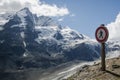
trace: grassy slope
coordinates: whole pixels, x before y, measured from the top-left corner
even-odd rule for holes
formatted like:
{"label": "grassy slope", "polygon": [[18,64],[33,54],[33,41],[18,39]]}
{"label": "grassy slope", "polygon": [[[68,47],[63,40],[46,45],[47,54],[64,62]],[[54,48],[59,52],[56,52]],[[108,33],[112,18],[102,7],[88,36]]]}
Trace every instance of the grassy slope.
{"label": "grassy slope", "polygon": [[100,70],[101,66],[101,64],[99,63],[95,63],[94,65],[90,66],[87,65],[81,68],[78,72],[67,79],[68,80],[120,80],[120,57],[116,57],[118,58],[107,59],[106,62],[106,71],[102,71]]}

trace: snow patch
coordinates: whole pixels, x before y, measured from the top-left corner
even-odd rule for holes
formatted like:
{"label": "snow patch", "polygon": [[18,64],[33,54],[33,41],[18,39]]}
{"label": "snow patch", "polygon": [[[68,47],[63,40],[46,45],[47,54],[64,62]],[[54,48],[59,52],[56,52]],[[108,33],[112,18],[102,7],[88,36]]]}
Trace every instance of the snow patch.
{"label": "snow patch", "polygon": [[31,55],[31,54],[26,48],[25,51],[22,57],[31,57],[29,58],[33,59],[31,58],[35,56]]}
{"label": "snow patch", "polygon": [[11,26],[11,28],[14,28],[20,26],[18,25],[15,25]]}
{"label": "snow patch", "polygon": [[53,35],[60,29],[56,26],[43,26],[45,27],[39,26],[35,26],[35,29],[38,33],[38,38],[35,39],[36,42],[41,43],[41,41],[46,40],[54,40],[52,39],[56,40],[53,38]]}
{"label": "snow patch", "polygon": [[55,31],[59,29],[58,26],[35,26],[35,30],[38,31],[42,29],[51,29]]}
{"label": "snow patch", "polygon": [[23,57],[27,57],[28,55],[28,51],[26,50],[23,55]]}
{"label": "snow patch", "polygon": [[26,42],[24,41],[25,35],[26,34],[22,31],[20,34],[23,39],[24,48],[25,46],[26,48]]}
{"label": "snow patch", "polygon": [[23,41],[24,47],[26,47],[26,45],[25,41]]}
{"label": "snow patch", "polygon": [[61,31],[62,36],[63,35],[65,39],[69,40],[73,40],[72,39],[74,40],[77,39],[81,40],[79,39],[84,39],[84,36],[76,31],[69,28],[69,27],[65,27],[67,28],[63,28]]}
{"label": "snow patch", "polygon": [[21,32],[20,34],[22,38],[25,38],[25,36],[24,32]]}
{"label": "snow patch", "polygon": [[24,52],[23,57],[27,57],[27,55],[29,54],[25,53]]}

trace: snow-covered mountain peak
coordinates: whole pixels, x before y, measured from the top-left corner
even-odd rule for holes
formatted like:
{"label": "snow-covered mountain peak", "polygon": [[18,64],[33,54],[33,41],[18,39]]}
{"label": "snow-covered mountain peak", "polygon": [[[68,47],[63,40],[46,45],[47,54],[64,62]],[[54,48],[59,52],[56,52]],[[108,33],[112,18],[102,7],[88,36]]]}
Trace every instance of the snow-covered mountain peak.
{"label": "snow-covered mountain peak", "polygon": [[21,17],[25,17],[30,14],[31,14],[31,13],[28,8],[24,8],[22,9],[16,13],[17,15]]}
{"label": "snow-covered mountain peak", "polygon": [[17,16],[22,17],[24,18],[29,17],[32,19],[33,19],[33,15],[31,11],[30,12],[29,8],[26,7],[17,12],[16,13]]}
{"label": "snow-covered mountain peak", "polygon": [[[24,27],[22,28],[26,29],[26,25],[30,25],[28,27],[30,26],[33,27],[37,26],[42,27],[51,27],[55,29],[58,27],[60,28],[60,27],[56,21],[51,18],[47,16],[37,16],[37,15],[32,13],[29,9],[29,8],[26,7],[17,12],[12,14],[12,16],[7,14],[3,14],[5,15],[1,14],[0,17],[0,25],[9,24],[9,27],[13,28],[16,27]],[[0,29],[1,30],[3,30],[2,26]]]}
{"label": "snow-covered mountain peak", "polygon": [[26,8],[24,8],[17,12],[16,13],[13,17],[14,18],[10,19],[6,26],[12,28],[17,27],[22,28],[21,32],[20,30],[22,38],[25,38],[25,35],[26,31],[24,30],[29,30],[30,32],[34,32],[34,29],[38,34],[38,35],[35,40],[36,41],[39,43],[39,41],[46,39],[58,40],[58,43],[63,41],[66,41],[66,43],[70,43],[74,42],[73,43],[81,41],[80,42],[82,41],[80,40],[88,39],[85,35],[81,34],[78,32],[74,30],[69,28],[70,27],[62,27],[58,24],[57,23],[56,21],[51,18],[46,16],[39,16],[39,17],[34,14],[31,13],[29,9],[25,7]]}
{"label": "snow-covered mountain peak", "polygon": [[[34,27],[35,21],[34,20],[33,14],[30,11],[28,8],[24,8],[14,14],[13,16],[8,20],[8,22],[5,23],[6,26],[10,28],[21,27],[23,28],[26,29],[26,27],[29,27],[30,26],[30,27]],[[31,26],[30,25],[31,25]]]}

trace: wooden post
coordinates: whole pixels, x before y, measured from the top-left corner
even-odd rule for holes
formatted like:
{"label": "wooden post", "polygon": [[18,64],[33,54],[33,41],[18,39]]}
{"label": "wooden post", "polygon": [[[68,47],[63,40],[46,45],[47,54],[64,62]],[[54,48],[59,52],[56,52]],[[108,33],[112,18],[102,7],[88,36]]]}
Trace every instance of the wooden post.
{"label": "wooden post", "polygon": [[105,43],[101,43],[101,66],[102,64],[101,70],[104,71],[106,70],[105,59],[105,54],[106,56],[105,51]]}

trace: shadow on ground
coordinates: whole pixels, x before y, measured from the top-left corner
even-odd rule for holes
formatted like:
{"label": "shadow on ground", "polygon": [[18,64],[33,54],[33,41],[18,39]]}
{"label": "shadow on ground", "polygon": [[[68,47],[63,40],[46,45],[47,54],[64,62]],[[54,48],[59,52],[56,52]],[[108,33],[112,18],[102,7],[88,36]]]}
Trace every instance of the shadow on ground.
{"label": "shadow on ground", "polygon": [[106,72],[113,75],[113,76],[120,77],[120,74],[118,74],[108,70],[106,70]]}

